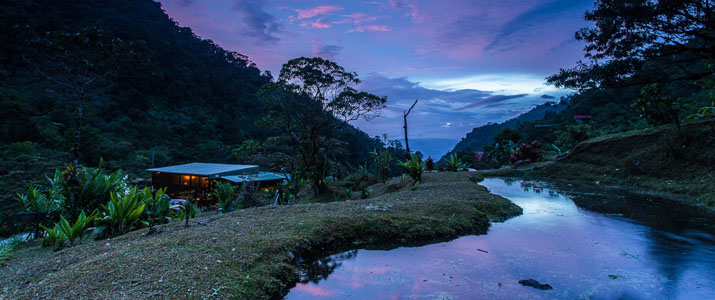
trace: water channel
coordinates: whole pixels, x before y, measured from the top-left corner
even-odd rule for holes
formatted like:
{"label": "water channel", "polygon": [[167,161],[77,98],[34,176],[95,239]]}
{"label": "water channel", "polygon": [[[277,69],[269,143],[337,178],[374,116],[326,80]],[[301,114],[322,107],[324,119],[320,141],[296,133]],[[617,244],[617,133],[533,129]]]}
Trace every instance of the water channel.
{"label": "water channel", "polygon": [[[611,193],[572,193],[566,188],[556,188],[545,183],[487,179],[480,183],[494,193],[509,199],[523,208],[524,214],[501,223],[494,223],[486,235],[466,236],[447,242],[418,247],[404,247],[391,250],[354,250],[326,257],[305,265],[303,278],[284,299],[569,299],[715,299],[715,237],[712,230],[712,219],[691,214],[688,207],[670,206],[648,198],[634,200],[627,196]],[[522,285],[519,280],[533,279],[554,289],[544,290]]]}

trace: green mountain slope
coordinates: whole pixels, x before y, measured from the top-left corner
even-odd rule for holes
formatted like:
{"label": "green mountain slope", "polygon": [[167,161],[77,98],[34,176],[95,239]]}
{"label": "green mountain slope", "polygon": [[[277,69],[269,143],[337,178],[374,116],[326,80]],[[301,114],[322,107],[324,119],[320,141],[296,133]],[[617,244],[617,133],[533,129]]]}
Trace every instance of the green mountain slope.
{"label": "green mountain slope", "polygon": [[482,151],[484,146],[494,144],[494,136],[505,129],[515,129],[520,123],[542,119],[548,113],[557,113],[565,109],[567,103],[558,103],[548,102],[537,106],[527,112],[516,117],[500,123],[490,123],[486,125],[475,128],[459,141],[456,146],[441,158],[447,157],[454,153],[462,151]]}

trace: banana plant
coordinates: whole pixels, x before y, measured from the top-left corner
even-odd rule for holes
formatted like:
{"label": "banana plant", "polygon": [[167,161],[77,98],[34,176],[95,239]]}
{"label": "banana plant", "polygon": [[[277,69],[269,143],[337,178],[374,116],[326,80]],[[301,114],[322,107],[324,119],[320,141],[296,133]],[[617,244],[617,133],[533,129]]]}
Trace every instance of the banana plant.
{"label": "banana plant", "polygon": [[132,187],[127,194],[111,193],[110,200],[106,205],[102,205],[102,217],[98,219],[98,231],[110,237],[121,235],[134,229],[142,225],[141,218],[145,208],[145,203],[141,199],[141,194],[136,187]]}
{"label": "banana plant", "polygon": [[422,174],[424,171],[425,165],[423,161],[415,154],[411,154],[411,158],[403,162],[399,161],[398,163],[407,173],[412,179],[414,184],[418,184],[422,179]]}

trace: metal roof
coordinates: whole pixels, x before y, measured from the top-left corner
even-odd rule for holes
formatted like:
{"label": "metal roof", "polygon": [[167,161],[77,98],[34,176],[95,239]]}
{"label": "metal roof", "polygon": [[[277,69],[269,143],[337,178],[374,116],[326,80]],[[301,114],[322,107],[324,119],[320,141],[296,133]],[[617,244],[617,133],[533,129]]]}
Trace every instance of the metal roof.
{"label": "metal roof", "polygon": [[234,175],[252,173],[259,173],[258,165],[244,165],[228,164],[206,163],[190,163],[187,164],[163,167],[157,168],[147,169],[147,171],[154,172],[159,172],[175,174],[184,174],[202,176],[209,176]]}
{"label": "metal roof", "polygon": [[232,175],[222,176],[219,178],[227,180],[232,182],[239,183],[246,181],[272,181],[277,180],[290,179],[290,175],[281,173],[271,172],[264,172],[262,171],[256,174],[240,175]]}

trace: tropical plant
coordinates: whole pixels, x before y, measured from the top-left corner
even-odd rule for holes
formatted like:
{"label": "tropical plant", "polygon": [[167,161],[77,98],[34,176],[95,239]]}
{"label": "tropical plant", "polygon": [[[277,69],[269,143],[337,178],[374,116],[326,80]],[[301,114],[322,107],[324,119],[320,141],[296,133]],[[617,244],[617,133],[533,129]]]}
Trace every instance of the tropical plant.
{"label": "tropical plant", "polygon": [[81,210],[92,211],[99,208],[110,200],[111,195],[126,190],[127,188],[126,176],[119,170],[109,175],[105,174],[102,166],[104,161],[100,160],[99,168],[78,167],[70,166],[60,173],[56,172],[54,178],[50,180],[50,185],[57,188],[53,189],[59,193],[61,193],[64,200],[65,207],[65,211],[69,212],[71,216],[78,215]]}
{"label": "tropical plant", "polygon": [[45,237],[42,240],[42,245],[46,247],[56,245],[56,249],[61,249],[66,241],[67,237],[62,231],[59,224],[55,224],[54,228],[52,229],[40,224],[40,226],[46,233]]}
{"label": "tropical plant", "polygon": [[414,184],[421,182],[422,178],[422,174],[424,171],[425,165],[423,161],[419,159],[418,155],[412,153],[409,160],[404,161],[399,161],[398,163],[407,173],[412,179]]}
{"label": "tropical plant", "polygon": [[563,152],[560,147],[559,147],[554,144],[548,144],[550,145],[546,146],[552,150],[544,150],[541,152],[545,155],[549,155],[555,157],[557,157],[563,154]]}
{"label": "tropical plant", "polygon": [[294,197],[290,190],[286,188],[283,188],[282,190],[283,192],[279,198],[278,200],[278,204],[287,204],[291,203],[292,198]]}
{"label": "tropical plant", "polygon": [[185,221],[185,227],[189,227],[189,220],[195,216],[197,209],[198,211],[197,206],[194,202],[194,195],[195,195],[193,190],[192,190],[187,193],[187,200],[183,206],[184,213],[183,214],[183,218]]}
{"label": "tropical plant", "polygon": [[148,187],[141,190],[143,202],[145,203],[145,210],[150,231],[152,231],[154,225],[166,223],[173,219],[178,217],[176,212],[181,205],[171,205],[169,197],[165,195],[166,188],[161,188],[154,192]]}
{"label": "tropical plant", "polygon": [[188,222],[187,217],[187,215],[189,219],[195,217],[196,213],[198,210],[197,204],[195,203],[191,203],[191,205],[188,201],[183,205],[181,205],[177,215],[178,219],[183,221],[187,221],[186,226],[188,226]]}
{"label": "tropical plant", "polygon": [[459,171],[467,168],[468,167],[466,163],[465,163],[459,158],[458,157],[456,153],[454,153],[447,159],[446,164],[447,162],[446,169],[449,171]]}
{"label": "tropical plant", "polygon": [[31,184],[28,188],[28,194],[17,194],[18,200],[24,209],[29,212],[50,212],[55,211],[59,209],[58,204],[52,197],[48,197],[39,190],[39,188]]}
{"label": "tropical plant", "polygon": [[230,212],[235,210],[234,203],[236,196],[236,192],[237,186],[232,184],[228,182],[217,182],[211,195],[218,202],[219,206],[219,212],[224,213]]}
{"label": "tropical plant", "polygon": [[70,243],[70,246],[74,244],[74,241],[78,239],[80,242],[88,235],[87,233],[90,226],[95,219],[98,212],[95,211],[87,217],[83,210],[78,217],[74,224],[70,224],[62,215],[60,218],[60,222],[58,223],[60,232],[65,235],[67,239]]}
{"label": "tropical plant", "polygon": [[694,113],[688,116],[689,119],[700,119],[705,118],[709,116],[715,116],[715,102],[711,102],[710,106],[705,106],[700,108]]}
{"label": "tropical plant", "polygon": [[379,176],[383,183],[383,185],[386,181],[391,164],[395,160],[391,152],[387,150],[384,150],[378,153],[374,151],[369,153],[370,157],[373,161],[379,171]]}
{"label": "tropical plant", "polygon": [[102,216],[98,220],[99,225],[97,229],[101,234],[111,237],[121,235],[132,230],[142,225],[141,218],[146,206],[142,198],[142,193],[138,191],[136,187],[132,187],[127,194],[113,193],[110,196],[110,200],[106,205],[102,205]]}

